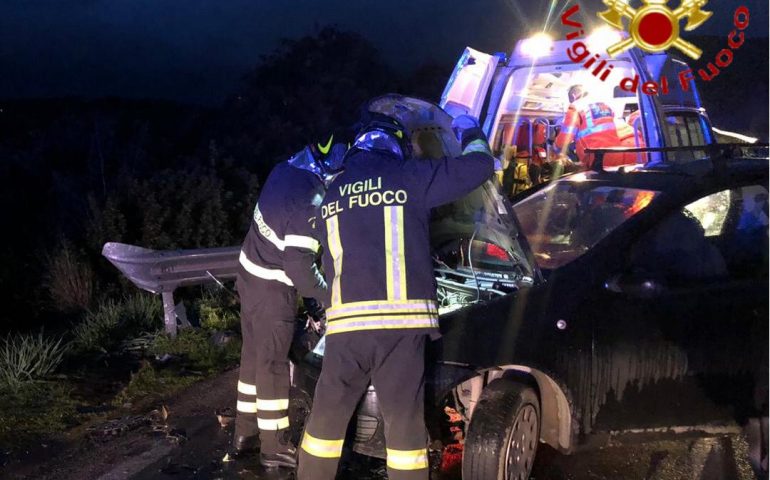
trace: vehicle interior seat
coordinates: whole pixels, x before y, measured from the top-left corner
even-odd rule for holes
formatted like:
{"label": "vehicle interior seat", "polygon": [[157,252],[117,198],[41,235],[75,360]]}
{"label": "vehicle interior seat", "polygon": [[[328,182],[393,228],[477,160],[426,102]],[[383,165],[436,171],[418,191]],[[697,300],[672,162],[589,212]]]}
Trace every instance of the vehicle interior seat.
{"label": "vehicle interior seat", "polygon": [[631,268],[635,270],[656,275],[671,281],[706,280],[724,277],[728,274],[727,264],[719,249],[706,238],[704,229],[695,217],[684,209],[666,217],[653,231],[647,233],[634,248],[631,254]]}

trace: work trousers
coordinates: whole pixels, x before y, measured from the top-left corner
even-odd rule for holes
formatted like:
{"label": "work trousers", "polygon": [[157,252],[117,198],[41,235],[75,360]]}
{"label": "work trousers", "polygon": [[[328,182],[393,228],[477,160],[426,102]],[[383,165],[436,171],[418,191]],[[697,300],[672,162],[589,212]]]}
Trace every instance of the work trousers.
{"label": "work trousers", "polygon": [[326,337],[326,346],[322,370],[316,388],[311,414],[306,427],[299,454],[298,480],[331,480],[335,477],[348,423],[370,382],[374,385],[385,423],[385,429],[388,476],[390,480],[427,480],[429,475],[426,430],[424,420],[424,357],[426,336],[396,331],[363,331],[333,334]]}
{"label": "work trousers", "polygon": [[277,453],[285,442],[285,433],[289,426],[288,408],[290,384],[289,361],[288,356],[293,337],[297,306],[297,294],[294,288],[275,281],[256,278],[244,272],[238,275],[237,286],[241,302],[242,345],[235,428],[235,436],[254,436],[259,433],[262,453],[268,454]]}

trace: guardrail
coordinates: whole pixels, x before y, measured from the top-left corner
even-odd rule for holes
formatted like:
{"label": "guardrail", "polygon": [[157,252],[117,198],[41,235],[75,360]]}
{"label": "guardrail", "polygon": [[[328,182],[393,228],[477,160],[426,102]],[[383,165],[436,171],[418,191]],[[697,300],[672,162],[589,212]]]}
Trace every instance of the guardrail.
{"label": "guardrail", "polygon": [[178,326],[176,320],[180,320],[183,326],[189,325],[183,312],[178,311],[174,303],[173,294],[177,287],[215,283],[236,279],[240,246],[216,248],[159,251],[126,244],[110,242],[104,245],[102,253],[121,273],[139,288],[155,294],[161,294],[163,302],[165,330],[172,336],[176,336]]}

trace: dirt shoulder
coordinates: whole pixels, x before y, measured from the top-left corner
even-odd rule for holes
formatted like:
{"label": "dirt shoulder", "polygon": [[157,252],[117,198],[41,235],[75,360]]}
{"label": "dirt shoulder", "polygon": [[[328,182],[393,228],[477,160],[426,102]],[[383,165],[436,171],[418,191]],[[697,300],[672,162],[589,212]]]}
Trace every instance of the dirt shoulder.
{"label": "dirt shoulder", "polygon": [[[99,478],[110,479],[131,478],[175,452],[185,450],[184,444],[193,442],[201,436],[202,430],[212,430],[205,434],[207,444],[213,448],[212,441],[226,447],[229,436],[218,424],[215,414],[216,409],[234,405],[238,371],[234,369],[190,386],[164,403],[159,403],[146,411],[118,418],[102,425],[97,425],[90,433],[81,428],[67,433],[59,440],[41,445],[37,448],[29,451],[0,471],[0,477],[15,479],[94,479]],[[164,404],[168,413],[167,418],[163,419]],[[174,469],[170,461],[163,467]]]}

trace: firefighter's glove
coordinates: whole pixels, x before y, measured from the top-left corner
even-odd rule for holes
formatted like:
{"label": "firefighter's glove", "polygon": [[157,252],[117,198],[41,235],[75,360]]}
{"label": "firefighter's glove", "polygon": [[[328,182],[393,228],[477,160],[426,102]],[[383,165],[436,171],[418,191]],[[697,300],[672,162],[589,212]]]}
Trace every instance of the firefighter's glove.
{"label": "firefighter's glove", "polygon": [[324,309],[322,304],[313,298],[309,298],[305,297],[303,300],[304,305],[307,312],[310,316],[317,318],[324,314]]}
{"label": "firefighter's glove", "polygon": [[470,129],[479,128],[479,124],[477,119],[469,115],[460,115],[452,121],[451,127],[454,134],[458,141],[462,142],[464,132]]}

